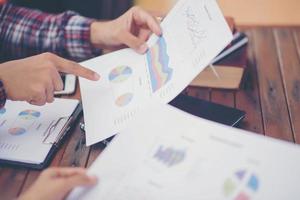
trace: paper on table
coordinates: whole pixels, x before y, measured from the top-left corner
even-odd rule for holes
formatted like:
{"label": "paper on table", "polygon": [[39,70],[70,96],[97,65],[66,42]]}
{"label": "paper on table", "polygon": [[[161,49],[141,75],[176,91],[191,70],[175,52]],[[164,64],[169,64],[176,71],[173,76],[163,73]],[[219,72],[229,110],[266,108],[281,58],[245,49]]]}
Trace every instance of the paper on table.
{"label": "paper on table", "polygon": [[39,164],[43,162],[48,154],[53,144],[52,144],[65,124],[66,120],[61,120],[59,124],[53,128],[50,136],[47,141],[47,145],[43,142],[49,132],[50,127],[54,125],[60,118],[65,117],[68,119],[77,107],[79,100],[63,99],[56,99],[53,103],[42,106],[35,106],[25,102],[19,102],[7,101],[5,107],[5,108],[0,109],[0,159],[13,161],[24,162],[34,164]]}
{"label": "paper on table", "polygon": [[210,62],[217,55],[221,52],[232,39],[232,34],[216,2],[209,0],[180,0],[174,7],[161,24],[163,35],[159,38],[153,34],[148,43],[150,50],[144,55],[139,55],[129,49],[122,50],[87,61],[81,64],[96,71],[103,77],[99,82],[92,82],[85,79],[80,79],[81,91],[83,103],[86,126],[86,136],[87,146],[105,139],[115,134],[127,126],[130,121],[136,116],[136,113],[144,109],[146,104],[157,103],[167,103],[179,94]]}
{"label": "paper on table", "polygon": [[207,200],[234,199],[280,200],[285,199],[298,200],[300,195],[299,185],[300,181],[300,150],[299,146],[225,126],[190,115],[168,105],[162,105],[153,109],[146,115],[142,113],[135,125],[129,127],[116,137],[89,169],[89,174],[99,177],[99,184],[92,188],[77,188],[69,195],[68,200],[92,200],[96,199],[115,200],[136,200],[185,199],[194,200],[203,199]]}

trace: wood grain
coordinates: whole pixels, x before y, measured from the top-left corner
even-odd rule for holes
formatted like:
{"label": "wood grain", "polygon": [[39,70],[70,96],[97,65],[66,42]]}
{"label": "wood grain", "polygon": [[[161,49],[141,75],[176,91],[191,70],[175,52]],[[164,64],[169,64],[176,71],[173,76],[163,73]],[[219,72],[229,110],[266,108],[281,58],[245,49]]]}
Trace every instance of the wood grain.
{"label": "wood grain", "polygon": [[254,34],[255,54],[257,65],[258,78],[263,120],[265,129],[265,135],[289,141],[295,141],[292,133],[288,110],[282,81],[281,76],[280,67],[276,49],[275,41],[272,29],[268,28],[259,28],[254,30]]}
{"label": "wood grain", "polygon": [[280,62],[280,69],[284,87],[285,91],[286,100],[287,102],[292,131],[293,131],[294,137],[297,143],[300,143],[300,82],[300,66],[299,53],[297,47],[300,43],[299,42],[300,36],[299,32],[295,31],[292,29],[275,29],[274,32],[279,62]]}
{"label": "wood grain", "polygon": [[210,98],[210,91],[212,90],[205,88],[201,88],[189,86],[186,90],[186,93],[185,94],[190,96],[204,100],[208,100],[209,102]]}
{"label": "wood grain", "polygon": [[78,123],[71,137],[64,153],[61,160],[60,165],[61,166],[66,166],[81,167],[85,167],[89,155],[90,147],[86,146],[85,138],[85,134],[81,131],[79,127],[79,123]]}
{"label": "wood grain", "polygon": [[235,92],[233,91],[217,89],[213,89],[211,93],[211,100],[212,102],[220,104],[231,107],[235,107]]}
{"label": "wood grain", "polygon": [[241,89],[237,91],[235,96],[236,108],[243,110],[247,113],[245,118],[242,123],[242,127],[247,130],[252,131],[256,133],[264,134],[261,109],[259,94],[259,90],[257,74],[257,68],[254,54],[253,31],[245,29],[247,30],[241,30],[246,32],[249,39],[248,49],[247,54],[248,59],[247,64],[247,69]]}
{"label": "wood grain", "polygon": [[8,200],[16,198],[21,190],[22,187],[26,179],[28,172],[28,170],[24,168],[17,168],[5,167],[1,167],[0,172],[0,198],[5,200],[7,199]]}

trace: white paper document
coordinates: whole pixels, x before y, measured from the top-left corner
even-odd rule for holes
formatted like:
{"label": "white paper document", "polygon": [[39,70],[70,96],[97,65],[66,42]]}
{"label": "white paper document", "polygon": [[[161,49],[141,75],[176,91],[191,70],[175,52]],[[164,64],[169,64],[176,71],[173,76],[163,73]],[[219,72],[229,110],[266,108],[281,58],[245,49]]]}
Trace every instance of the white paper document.
{"label": "white paper document", "polygon": [[136,114],[146,108],[148,104],[159,103],[167,103],[179,94],[211,61],[216,56],[221,52],[232,39],[232,34],[216,2],[211,0],[180,0],[174,7],[162,22],[161,26],[164,34],[160,37],[152,35],[148,42],[149,49],[146,54],[140,55],[129,49],[122,50],[106,55],[92,59],[80,64],[97,72],[101,75],[101,80],[94,82],[80,78],[80,83],[86,127],[86,139],[87,145],[91,145],[107,138],[117,133],[128,125],[135,118]]}
{"label": "white paper document", "polygon": [[4,160],[27,163],[30,164],[41,164],[45,159],[60,133],[63,128],[78,105],[79,101],[77,100],[63,99],[56,99],[53,103],[42,106],[35,106],[25,102],[21,102],[7,101],[5,107],[0,110],[0,159]]}
{"label": "white paper document", "polygon": [[77,188],[69,194],[68,200],[102,200],[180,200],[184,199],[189,200],[281,200],[285,199],[292,200],[300,200],[300,192],[299,188],[300,182],[300,150],[299,146],[229,127],[189,115],[168,105],[161,105],[145,115],[140,116],[135,125],[129,127],[116,137],[89,169],[89,174],[97,176],[99,180],[98,184],[91,188]]}

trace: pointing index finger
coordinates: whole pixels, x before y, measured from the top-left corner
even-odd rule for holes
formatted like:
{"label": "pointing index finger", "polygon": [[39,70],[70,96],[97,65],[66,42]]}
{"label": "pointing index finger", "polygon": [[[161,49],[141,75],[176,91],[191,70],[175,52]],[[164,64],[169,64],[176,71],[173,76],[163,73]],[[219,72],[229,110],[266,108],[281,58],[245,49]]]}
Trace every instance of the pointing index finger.
{"label": "pointing index finger", "polygon": [[73,74],[93,81],[96,81],[100,79],[100,75],[93,71],[80,65],[79,64],[72,61],[67,60],[63,58],[56,56],[55,55],[54,63],[55,63],[58,70],[59,71],[65,73]]}

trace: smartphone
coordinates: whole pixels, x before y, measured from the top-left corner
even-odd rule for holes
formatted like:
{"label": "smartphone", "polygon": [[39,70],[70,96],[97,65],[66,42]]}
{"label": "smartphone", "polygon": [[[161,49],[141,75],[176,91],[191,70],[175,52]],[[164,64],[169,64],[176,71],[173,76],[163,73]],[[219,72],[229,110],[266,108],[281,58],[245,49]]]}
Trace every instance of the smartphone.
{"label": "smartphone", "polygon": [[231,126],[235,127],[239,127],[240,124],[245,117],[246,113],[244,111],[234,108],[229,107],[211,102],[203,100],[193,97],[181,94],[176,97],[176,98],[172,100],[169,104],[181,110],[189,113],[196,116],[209,120],[217,122],[222,124]]}
{"label": "smartphone", "polygon": [[59,91],[55,91],[54,95],[70,95],[74,93],[75,93],[76,87],[76,76],[71,74],[61,74],[61,78],[63,82],[63,90]]}

